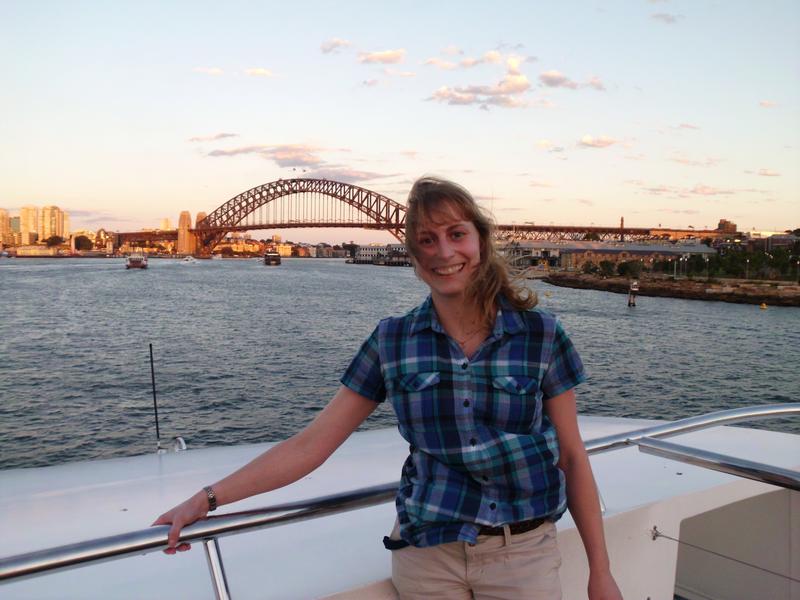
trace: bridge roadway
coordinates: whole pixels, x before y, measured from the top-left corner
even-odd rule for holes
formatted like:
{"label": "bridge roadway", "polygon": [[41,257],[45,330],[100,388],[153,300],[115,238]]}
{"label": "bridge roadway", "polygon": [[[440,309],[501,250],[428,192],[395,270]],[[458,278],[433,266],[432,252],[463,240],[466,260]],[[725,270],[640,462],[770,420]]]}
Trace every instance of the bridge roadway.
{"label": "bridge roadway", "polygon": [[[509,242],[533,241],[537,240],[556,241],[562,240],[577,241],[589,238],[601,241],[641,241],[670,239],[674,236],[687,237],[691,235],[699,238],[718,237],[721,233],[717,230],[683,230],[659,228],[646,228],[548,225],[516,224],[496,224],[496,237],[498,241]],[[357,228],[393,231],[404,231],[404,223],[325,222],[307,222],[291,221],[282,223],[255,224],[189,229],[192,234],[201,233],[288,229],[297,228]],[[150,230],[116,233],[117,240],[115,246],[139,242],[177,241],[179,232],[175,230]]]}

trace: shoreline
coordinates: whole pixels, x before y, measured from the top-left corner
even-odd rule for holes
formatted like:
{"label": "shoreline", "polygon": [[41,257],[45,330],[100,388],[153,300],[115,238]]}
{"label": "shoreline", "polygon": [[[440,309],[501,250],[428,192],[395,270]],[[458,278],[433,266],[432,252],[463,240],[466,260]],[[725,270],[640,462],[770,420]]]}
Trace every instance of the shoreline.
{"label": "shoreline", "polygon": [[[687,299],[773,306],[791,306],[800,307],[800,284],[786,282],[724,281],[726,282],[685,279],[680,280],[640,278],[637,296],[667,297],[672,298]],[[628,295],[631,279],[623,277],[603,278],[599,276],[574,273],[550,273],[541,280],[556,286],[578,289],[590,289]]]}

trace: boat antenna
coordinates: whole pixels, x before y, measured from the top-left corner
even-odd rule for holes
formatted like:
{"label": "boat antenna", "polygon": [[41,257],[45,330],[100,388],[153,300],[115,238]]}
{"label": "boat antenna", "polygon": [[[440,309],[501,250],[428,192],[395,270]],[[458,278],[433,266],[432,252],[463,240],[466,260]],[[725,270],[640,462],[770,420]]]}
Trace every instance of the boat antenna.
{"label": "boat antenna", "polygon": [[152,342],[149,344],[151,377],[153,400],[155,419],[157,439],[157,450],[161,450],[161,445],[159,424],[156,389],[154,372],[153,349]]}

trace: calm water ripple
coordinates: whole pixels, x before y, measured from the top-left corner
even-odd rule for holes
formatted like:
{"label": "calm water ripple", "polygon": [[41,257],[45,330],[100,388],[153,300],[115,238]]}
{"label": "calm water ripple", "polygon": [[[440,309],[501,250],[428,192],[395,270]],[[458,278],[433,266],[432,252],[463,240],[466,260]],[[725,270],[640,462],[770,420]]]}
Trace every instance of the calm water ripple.
{"label": "calm water ripple", "polygon": [[[153,452],[155,433],[150,386],[148,343],[154,346],[162,439],[181,434],[190,447],[261,442],[284,438],[312,419],[335,391],[345,366],[381,317],[405,312],[424,298],[427,290],[410,269],[349,265],[337,259],[287,259],[282,266],[269,268],[254,260],[199,261],[193,265],[171,260],[150,260],[150,269],[127,271],[118,259],[0,259],[0,468],[27,467]],[[628,309],[624,296],[604,292],[558,288],[536,282],[542,307],[559,315],[581,353],[591,378],[579,391],[579,408],[585,414],[671,419],[725,408],[800,400],[800,309],[775,307],[764,311],[750,305],[641,297],[637,308]],[[382,405],[364,425],[365,429],[394,425],[391,410]],[[762,424],[800,434],[799,420],[782,419]]]}

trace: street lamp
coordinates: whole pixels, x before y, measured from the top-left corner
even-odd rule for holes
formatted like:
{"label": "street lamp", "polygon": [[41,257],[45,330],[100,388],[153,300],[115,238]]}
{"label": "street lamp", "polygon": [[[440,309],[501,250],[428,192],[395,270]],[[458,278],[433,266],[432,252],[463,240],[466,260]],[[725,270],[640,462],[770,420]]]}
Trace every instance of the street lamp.
{"label": "street lamp", "polygon": [[749,264],[750,260],[748,257],[746,260],[746,275],[745,279],[748,280],[749,278]]}
{"label": "street lamp", "polygon": [[706,275],[707,281],[710,277],[709,272],[709,260],[708,256],[707,256],[704,257],[706,270]]}

